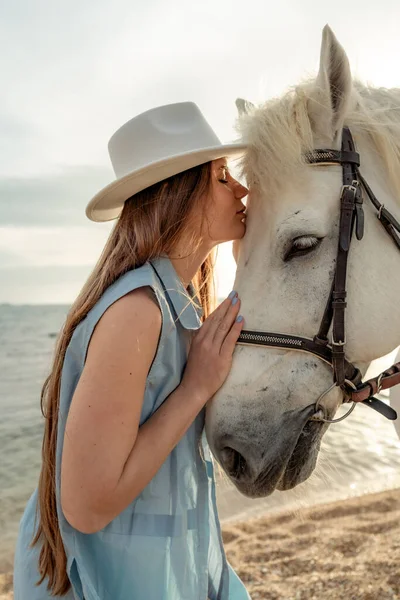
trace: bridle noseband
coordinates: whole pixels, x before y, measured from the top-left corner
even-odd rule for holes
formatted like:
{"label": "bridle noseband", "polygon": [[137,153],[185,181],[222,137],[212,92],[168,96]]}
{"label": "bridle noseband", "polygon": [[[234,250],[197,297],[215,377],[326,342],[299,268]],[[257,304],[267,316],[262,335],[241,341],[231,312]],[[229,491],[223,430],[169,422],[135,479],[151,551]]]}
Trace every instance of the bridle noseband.
{"label": "bridle noseband", "polygon": [[[346,339],[345,335],[346,283],[348,256],[354,230],[358,240],[363,239],[364,231],[363,189],[378,212],[377,216],[400,251],[400,224],[388,210],[379,202],[359,170],[360,164],[360,155],[356,152],[353,139],[349,128],[345,127],[342,133],[342,150],[324,149],[317,149],[303,155],[307,164],[338,164],[342,165],[343,184],[341,194],[339,237],[335,272],[330,293],[318,333],[313,338],[260,331],[242,330],[238,340],[238,344],[253,345],[298,350],[311,353],[328,363],[333,370],[334,385],[321,395],[316,404],[316,412],[312,419],[333,423],[340,421],[351,413],[357,402],[361,402],[374,409],[389,419],[394,420],[398,417],[395,410],[373,395],[400,383],[400,361],[375,378],[363,383],[360,371],[346,359],[345,353]],[[336,385],[343,390],[346,402],[353,402],[351,409],[340,419],[327,419],[321,414],[320,401]],[[328,334],[332,324],[332,341],[329,343]]]}

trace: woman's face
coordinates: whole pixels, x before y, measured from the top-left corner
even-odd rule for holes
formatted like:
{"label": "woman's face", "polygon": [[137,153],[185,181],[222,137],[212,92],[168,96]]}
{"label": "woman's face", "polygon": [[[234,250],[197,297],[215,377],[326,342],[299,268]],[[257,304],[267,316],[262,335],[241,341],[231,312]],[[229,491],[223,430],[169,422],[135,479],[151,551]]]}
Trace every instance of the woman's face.
{"label": "woman's face", "polygon": [[246,228],[245,222],[246,218],[244,211],[246,207],[242,200],[248,193],[248,189],[242,185],[235,179],[231,175],[225,158],[215,160],[211,162],[211,184],[210,197],[205,215],[203,227],[203,235],[212,246],[223,242],[240,239],[244,236]]}

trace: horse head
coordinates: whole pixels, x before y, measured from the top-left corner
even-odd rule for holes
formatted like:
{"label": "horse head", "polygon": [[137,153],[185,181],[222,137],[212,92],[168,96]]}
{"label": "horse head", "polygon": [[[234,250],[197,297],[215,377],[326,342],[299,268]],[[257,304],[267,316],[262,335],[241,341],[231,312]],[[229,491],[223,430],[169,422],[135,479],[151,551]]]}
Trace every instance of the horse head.
{"label": "horse head", "polygon": [[[250,189],[247,208],[246,236],[233,247],[237,265],[234,289],[238,292],[247,330],[278,332],[313,338],[319,329],[335,273],[338,247],[342,169],[340,164],[308,164],[304,157],[318,148],[341,149],[343,128],[349,127],[361,160],[360,171],[382,204],[394,214],[400,215],[400,90],[372,89],[352,80],[348,57],[328,26],[323,31],[319,71],[316,79],[297,86],[280,98],[255,107],[242,99],[238,101],[240,130],[249,147],[241,167]],[[332,419],[343,400],[343,389],[332,385],[332,367],[317,356],[287,348],[283,349],[238,345],[234,353],[232,370],[224,385],[207,406],[206,433],[213,454],[240,491],[249,497],[266,496],[276,490],[290,489],[308,478],[315,467],[322,438],[329,424],[311,419],[318,399],[329,390],[324,397],[324,413]],[[371,361],[392,351],[400,341],[400,311],[394,311],[400,292],[400,274],[398,250],[377,219],[377,211],[371,203],[364,199],[364,237],[352,242],[347,263],[346,357],[364,375]]]}

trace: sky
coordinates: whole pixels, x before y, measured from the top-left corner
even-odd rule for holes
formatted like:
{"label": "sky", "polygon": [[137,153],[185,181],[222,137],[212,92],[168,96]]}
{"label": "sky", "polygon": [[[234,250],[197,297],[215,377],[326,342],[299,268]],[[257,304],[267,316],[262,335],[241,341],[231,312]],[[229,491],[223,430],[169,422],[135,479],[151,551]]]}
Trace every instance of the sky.
{"label": "sky", "polygon": [[[71,303],[75,299],[101,252],[112,225],[90,222],[85,215],[86,204],[95,193],[115,178],[108,155],[107,143],[114,131],[135,115],[158,105],[189,100],[196,102],[222,141],[234,140],[235,98],[242,97],[257,102],[283,94],[288,87],[317,73],[322,29],[328,22],[347,52],[353,75],[372,85],[399,88],[398,58],[400,54],[400,3],[396,0],[337,0],[332,3],[298,0],[197,1],[79,0],[0,0],[0,72],[2,89],[0,103],[0,303],[33,304]],[[218,270],[219,296],[229,293],[235,275],[230,243],[219,248]]]}

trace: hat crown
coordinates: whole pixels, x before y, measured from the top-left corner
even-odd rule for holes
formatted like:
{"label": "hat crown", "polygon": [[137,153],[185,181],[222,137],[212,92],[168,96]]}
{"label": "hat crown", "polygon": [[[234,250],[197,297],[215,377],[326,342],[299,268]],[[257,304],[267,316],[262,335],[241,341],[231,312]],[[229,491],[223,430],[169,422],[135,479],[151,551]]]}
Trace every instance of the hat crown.
{"label": "hat crown", "polygon": [[243,154],[247,144],[238,141],[223,145],[195,103],[191,102],[183,102],[156,107],[136,116],[123,125],[114,133],[109,141],[108,148],[111,161],[117,179],[110,183],[92,197],[86,208],[86,214],[92,221],[107,221],[117,218],[121,213],[125,202],[141,191],[161,181],[208,162],[222,158],[237,158]]}
{"label": "hat crown", "polygon": [[108,145],[109,154],[114,171],[117,178],[123,177],[133,171],[173,156],[195,151],[200,148],[217,146],[221,144],[220,140],[207,122],[197,105],[192,102],[183,102],[153,108],[131,119],[116,131],[111,138]]}

